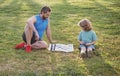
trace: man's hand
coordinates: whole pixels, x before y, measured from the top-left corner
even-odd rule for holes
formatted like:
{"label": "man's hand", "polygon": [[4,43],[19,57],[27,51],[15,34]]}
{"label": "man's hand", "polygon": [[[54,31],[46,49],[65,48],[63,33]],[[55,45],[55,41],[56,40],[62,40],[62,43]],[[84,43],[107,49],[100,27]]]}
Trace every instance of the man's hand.
{"label": "man's hand", "polygon": [[58,41],[53,40],[49,43],[56,43]]}

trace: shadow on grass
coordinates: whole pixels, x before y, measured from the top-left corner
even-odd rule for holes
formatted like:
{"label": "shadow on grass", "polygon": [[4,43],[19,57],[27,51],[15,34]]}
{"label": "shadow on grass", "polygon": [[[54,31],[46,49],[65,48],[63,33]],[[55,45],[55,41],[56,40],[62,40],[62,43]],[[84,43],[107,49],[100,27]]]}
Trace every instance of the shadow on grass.
{"label": "shadow on grass", "polygon": [[[105,1],[107,2],[111,2],[112,4],[108,6],[104,6],[103,4],[96,0],[94,1],[96,6],[98,7],[98,9],[96,9],[97,12],[99,8],[99,10],[100,11],[101,9],[101,14],[100,12],[98,13],[97,14],[97,15],[101,15],[99,19],[102,19],[97,21],[101,23],[102,24],[96,27],[98,28],[105,32],[109,35],[119,35],[120,33],[120,32],[119,28],[120,30],[119,23],[120,25],[119,21],[120,17],[120,13],[111,9],[111,7],[112,5],[115,9],[119,7],[120,6],[116,4],[119,4],[119,1],[114,2],[112,1]],[[96,17],[95,15],[94,17]]]}
{"label": "shadow on grass", "polygon": [[99,53],[99,56],[95,56],[91,58],[83,59],[84,61],[84,65],[85,63],[87,70],[88,68],[89,73],[88,71],[88,75],[97,76],[118,76],[119,75],[116,70],[116,69],[112,67],[109,63],[108,64],[106,60],[105,62],[105,60]]}

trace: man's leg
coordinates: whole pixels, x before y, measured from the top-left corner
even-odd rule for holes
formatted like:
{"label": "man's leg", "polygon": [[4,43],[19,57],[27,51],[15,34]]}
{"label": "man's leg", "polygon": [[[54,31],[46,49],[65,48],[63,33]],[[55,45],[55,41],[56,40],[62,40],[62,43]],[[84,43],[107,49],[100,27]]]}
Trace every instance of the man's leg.
{"label": "man's leg", "polygon": [[33,30],[34,29],[30,28],[31,27],[27,24],[25,28],[25,32],[26,42],[26,46],[25,51],[27,52],[31,52],[31,41],[33,34]]}
{"label": "man's leg", "polygon": [[31,45],[31,40],[33,35],[33,31],[28,24],[25,28],[25,30],[26,42],[27,45]]}
{"label": "man's leg", "polygon": [[48,44],[44,41],[36,41],[36,42],[32,44],[32,48],[35,49],[44,49],[48,48]]}
{"label": "man's leg", "polygon": [[16,49],[24,48],[26,45],[27,43],[26,51],[31,51],[31,46],[30,48],[31,42],[31,40],[33,35],[33,31],[28,24],[27,24],[24,31],[23,36],[23,40],[25,41],[21,43],[16,45],[15,48]]}

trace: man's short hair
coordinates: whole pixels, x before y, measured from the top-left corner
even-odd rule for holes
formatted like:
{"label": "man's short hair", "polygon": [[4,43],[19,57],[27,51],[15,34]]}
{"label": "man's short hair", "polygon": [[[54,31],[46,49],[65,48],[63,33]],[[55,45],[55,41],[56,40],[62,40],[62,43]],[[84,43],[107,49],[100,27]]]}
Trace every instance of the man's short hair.
{"label": "man's short hair", "polygon": [[45,7],[42,7],[40,13],[44,13],[51,12],[51,8],[47,6],[43,6]]}

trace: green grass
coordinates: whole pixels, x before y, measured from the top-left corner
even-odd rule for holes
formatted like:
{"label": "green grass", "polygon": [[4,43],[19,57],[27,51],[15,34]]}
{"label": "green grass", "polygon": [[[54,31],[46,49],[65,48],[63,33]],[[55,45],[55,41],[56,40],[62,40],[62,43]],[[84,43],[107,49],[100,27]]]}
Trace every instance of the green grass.
{"label": "green grass", "polygon": [[[119,76],[120,74],[120,46],[119,48],[120,42],[120,1],[118,0],[56,0],[24,0],[0,0],[0,76]],[[31,53],[25,53],[24,50],[17,50],[13,49],[14,45],[22,41],[21,35],[22,35],[25,24],[27,19],[30,17],[39,13],[40,9],[43,5],[48,5],[52,8],[51,21],[51,27],[52,31],[53,39],[57,40],[60,43],[73,43],[75,51],[73,53],[51,52],[47,50],[35,50]],[[78,47],[77,37],[81,29],[77,26],[78,21],[82,19],[87,18],[91,20],[93,24],[94,29],[96,32],[99,38],[97,43],[96,44],[96,49],[94,57],[89,59],[82,59],[78,57],[79,52]],[[48,41],[45,35],[44,40]]]}

